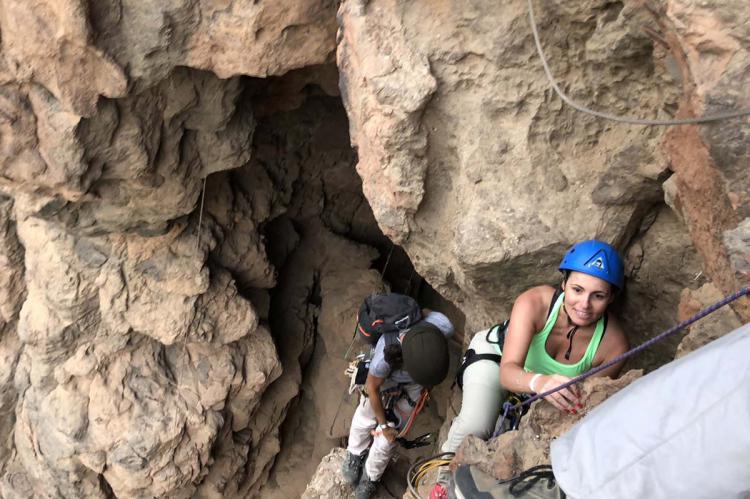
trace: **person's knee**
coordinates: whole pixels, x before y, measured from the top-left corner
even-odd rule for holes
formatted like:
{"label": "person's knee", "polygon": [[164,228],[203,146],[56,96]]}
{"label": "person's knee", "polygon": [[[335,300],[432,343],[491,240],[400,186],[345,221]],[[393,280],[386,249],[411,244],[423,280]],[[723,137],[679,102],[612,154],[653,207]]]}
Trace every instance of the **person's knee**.
{"label": "person's knee", "polygon": [[464,437],[470,435],[485,439],[489,437],[494,427],[495,419],[492,415],[482,414],[467,414],[461,413],[454,421],[453,425],[458,425]]}
{"label": "person's knee", "polygon": [[371,448],[371,452],[383,454],[390,454],[395,448],[397,444],[394,442],[389,442],[381,433],[373,437],[373,442]]}

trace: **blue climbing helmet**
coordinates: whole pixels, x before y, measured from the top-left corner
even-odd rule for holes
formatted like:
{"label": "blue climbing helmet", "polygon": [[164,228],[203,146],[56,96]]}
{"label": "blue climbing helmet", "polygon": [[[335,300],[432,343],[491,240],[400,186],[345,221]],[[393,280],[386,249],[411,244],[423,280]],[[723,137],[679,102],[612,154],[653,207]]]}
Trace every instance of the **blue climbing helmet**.
{"label": "blue climbing helmet", "polygon": [[623,269],[623,263],[616,249],[607,243],[596,240],[587,240],[573,245],[564,256],[559,267],[559,271],[578,271],[599,278],[615,286],[618,290],[622,288],[624,280]]}

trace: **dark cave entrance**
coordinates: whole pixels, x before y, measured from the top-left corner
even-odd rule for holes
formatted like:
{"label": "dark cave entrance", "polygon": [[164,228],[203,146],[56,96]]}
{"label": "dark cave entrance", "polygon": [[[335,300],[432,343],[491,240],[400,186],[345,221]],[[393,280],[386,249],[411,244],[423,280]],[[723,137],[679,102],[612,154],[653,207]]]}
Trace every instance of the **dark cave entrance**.
{"label": "dark cave entrance", "polygon": [[[405,251],[383,235],[362,192],[361,180],[356,171],[357,155],[350,145],[348,120],[336,86],[337,73],[334,65],[296,70],[284,76],[265,79],[246,79],[242,100],[256,121],[251,168],[262,172],[271,194],[269,218],[258,226],[268,259],[275,269],[275,285],[266,291],[249,286],[241,289],[253,302],[265,300],[263,317],[270,327],[285,373],[269,387],[268,403],[278,404],[279,393],[285,392],[279,411],[285,416],[279,432],[280,451],[270,469],[266,486],[260,490],[263,497],[278,498],[300,495],[323,455],[341,442],[341,438],[309,438],[346,422],[350,415],[331,412],[342,396],[335,384],[343,380],[343,350],[351,340],[357,305],[365,296],[374,290],[343,277],[339,285],[347,290],[340,298],[330,292],[331,277],[340,267],[345,270],[351,256],[341,255],[338,263],[336,250],[340,246],[349,254],[370,251],[363,268],[356,268],[357,277],[378,275],[389,290],[413,296],[423,306],[440,310],[451,306],[450,316],[460,314],[418,274]],[[326,311],[332,300],[350,300],[350,317],[341,317],[337,341],[332,340],[331,323]],[[402,492],[405,469],[394,465],[385,486],[395,494]],[[441,421],[433,407],[430,423],[433,427]],[[321,402],[323,391],[332,393],[325,402]]]}

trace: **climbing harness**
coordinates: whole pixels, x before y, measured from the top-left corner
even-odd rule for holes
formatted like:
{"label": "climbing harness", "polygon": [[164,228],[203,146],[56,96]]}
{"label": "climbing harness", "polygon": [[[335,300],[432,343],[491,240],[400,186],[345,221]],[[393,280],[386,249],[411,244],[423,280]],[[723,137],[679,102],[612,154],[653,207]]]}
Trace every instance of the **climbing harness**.
{"label": "climbing harness", "polygon": [[449,466],[456,453],[451,452],[447,452],[428,457],[417,461],[410,467],[407,473],[407,484],[409,493],[413,499],[421,499],[417,489],[420,483],[430,472],[439,468]]}
{"label": "climbing harness", "polygon": [[661,126],[698,124],[745,116],[750,114],[750,109],[742,109],[705,116],[692,118],[680,119],[645,119],[616,115],[594,110],[584,106],[574,101],[561,90],[550,69],[542,47],[534,14],[532,0],[527,0],[530,23],[536,47],[537,53],[542,63],[545,73],[550,84],[555,92],[564,102],[578,111],[602,118],[623,123],[640,125]]}
{"label": "climbing harness", "polygon": [[[528,406],[535,401],[546,397],[556,392],[578,383],[591,376],[623,361],[639,353],[667,337],[683,329],[697,321],[714,312],[720,308],[746,295],[750,295],[750,287],[745,287],[735,293],[730,295],[661,333],[653,338],[605,363],[571,379],[571,380],[545,392],[536,394],[522,401],[509,405],[508,411],[513,410],[518,410],[524,406]],[[504,405],[504,413],[506,407],[507,401]]]}
{"label": "climbing harness", "polygon": [[522,418],[529,410],[530,406],[521,404],[531,395],[525,394],[510,393],[502,407],[502,411],[496,423],[492,436],[494,438],[505,432],[517,430]]}
{"label": "climbing harness", "polygon": [[[466,369],[472,364],[481,360],[490,360],[497,363],[501,362],[501,354],[487,353],[478,354],[472,349],[468,349],[462,358],[456,374],[454,385],[458,385],[460,389],[463,389],[463,375]],[[501,324],[497,324],[489,329],[486,335],[486,342],[492,344],[498,345],[501,351],[509,321],[507,320]],[[497,341],[490,340],[490,337],[494,330],[497,334]]]}
{"label": "climbing harness", "polygon": [[[429,398],[429,394],[428,390],[423,388],[419,398],[414,405],[410,415],[404,427],[401,431],[397,436],[397,438],[404,438],[411,428],[417,416],[422,410],[425,404]],[[411,400],[409,400],[411,406]]]}

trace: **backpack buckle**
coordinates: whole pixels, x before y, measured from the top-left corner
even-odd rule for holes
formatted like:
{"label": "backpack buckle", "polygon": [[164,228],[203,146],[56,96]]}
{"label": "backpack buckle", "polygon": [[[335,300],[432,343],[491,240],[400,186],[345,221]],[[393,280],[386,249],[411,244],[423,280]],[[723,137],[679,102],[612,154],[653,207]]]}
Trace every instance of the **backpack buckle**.
{"label": "backpack buckle", "polygon": [[408,314],[400,319],[394,321],[394,325],[395,325],[397,329],[402,330],[406,329],[409,325],[409,322],[410,318]]}

